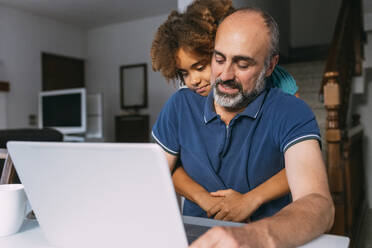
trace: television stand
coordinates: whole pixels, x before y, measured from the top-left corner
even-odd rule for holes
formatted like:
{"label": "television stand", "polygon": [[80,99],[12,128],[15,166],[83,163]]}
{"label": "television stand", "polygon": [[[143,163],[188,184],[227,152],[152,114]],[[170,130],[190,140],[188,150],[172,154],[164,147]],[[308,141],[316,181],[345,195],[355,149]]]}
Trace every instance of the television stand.
{"label": "television stand", "polygon": [[85,142],[85,136],[73,135],[64,135],[63,140],[65,142]]}

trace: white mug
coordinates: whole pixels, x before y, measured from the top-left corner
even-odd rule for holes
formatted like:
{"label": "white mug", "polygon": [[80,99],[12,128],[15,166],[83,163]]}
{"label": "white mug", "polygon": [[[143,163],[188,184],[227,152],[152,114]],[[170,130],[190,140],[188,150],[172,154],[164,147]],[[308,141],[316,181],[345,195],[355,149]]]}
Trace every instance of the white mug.
{"label": "white mug", "polygon": [[23,185],[21,184],[2,184],[0,187],[0,237],[10,235],[18,232],[24,220],[27,200]]}

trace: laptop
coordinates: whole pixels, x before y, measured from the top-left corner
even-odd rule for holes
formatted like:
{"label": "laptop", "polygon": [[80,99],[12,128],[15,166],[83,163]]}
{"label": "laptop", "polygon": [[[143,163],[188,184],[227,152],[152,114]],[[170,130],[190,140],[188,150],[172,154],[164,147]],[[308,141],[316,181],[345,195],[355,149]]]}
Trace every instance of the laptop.
{"label": "laptop", "polygon": [[[163,150],[156,144],[68,143],[39,142],[8,142],[7,147],[16,169],[41,228],[50,244],[61,248],[91,247],[185,247],[215,224],[200,226],[189,223],[184,225],[177,201],[168,165]],[[185,226],[190,236],[186,237]]]}

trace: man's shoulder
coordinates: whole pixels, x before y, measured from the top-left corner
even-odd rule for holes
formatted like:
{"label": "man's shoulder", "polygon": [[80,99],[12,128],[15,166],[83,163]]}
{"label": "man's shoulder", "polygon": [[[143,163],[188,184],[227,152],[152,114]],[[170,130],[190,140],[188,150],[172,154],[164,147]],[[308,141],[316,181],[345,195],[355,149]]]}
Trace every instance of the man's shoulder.
{"label": "man's shoulder", "polygon": [[314,115],[311,109],[303,100],[291,95],[281,92],[277,89],[273,89],[273,91],[270,91],[266,99],[265,106],[262,114],[265,125],[264,128],[269,128],[273,135],[275,142],[280,146],[280,150],[284,153],[289,147],[301,141],[308,139],[320,139],[319,129]]}
{"label": "man's shoulder", "polygon": [[266,101],[267,110],[277,111],[282,112],[282,111],[293,112],[303,111],[307,110],[311,110],[307,103],[305,102],[301,99],[293,95],[284,92],[280,89],[276,88],[272,88],[269,92]]}

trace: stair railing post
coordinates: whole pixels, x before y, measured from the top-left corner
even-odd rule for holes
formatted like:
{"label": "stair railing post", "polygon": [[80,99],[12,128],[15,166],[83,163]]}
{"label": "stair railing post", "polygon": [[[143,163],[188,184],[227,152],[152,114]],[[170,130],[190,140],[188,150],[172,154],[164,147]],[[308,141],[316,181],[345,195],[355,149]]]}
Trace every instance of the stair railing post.
{"label": "stair railing post", "polygon": [[339,127],[340,92],[340,86],[337,80],[340,72],[334,71],[329,71],[324,74],[327,83],[324,86],[324,104],[327,111],[326,139],[327,143],[327,154],[326,163],[329,181],[330,189],[335,205],[337,219],[336,217],[332,231],[332,233],[341,234],[345,234],[345,229],[346,225],[345,218],[345,205],[344,174],[342,166],[341,139],[341,131]]}

